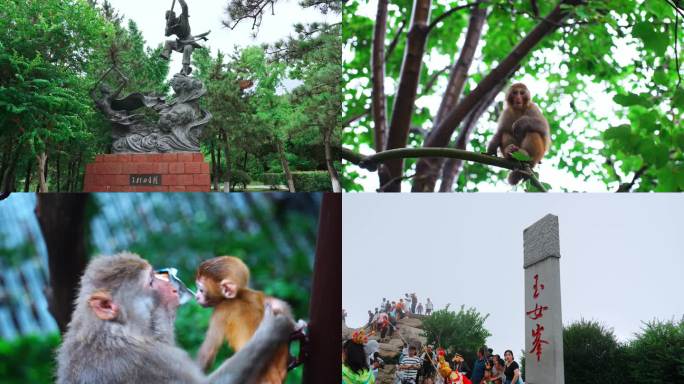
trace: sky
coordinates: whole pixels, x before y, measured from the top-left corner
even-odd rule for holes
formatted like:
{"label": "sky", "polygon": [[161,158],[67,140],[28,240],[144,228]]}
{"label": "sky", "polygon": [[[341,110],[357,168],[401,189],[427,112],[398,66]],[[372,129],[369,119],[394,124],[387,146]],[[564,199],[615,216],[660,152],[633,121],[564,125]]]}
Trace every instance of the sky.
{"label": "sky", "polygon": [[[320,21],[331,23],[339,22],[341,15],[332,13],[325,15],[314,9],[302,9],[295,0],[278,1],[274,7],[275,16],[268,12],[264,15],[261,26],[256,37],[253,36],[252,24],[250,20],[244,20],[233,30],[226,28],[221,22],[228,19],[225,10],[229,0],[187,0],[190,18],[190,24],[193,34],[199,34],[211,30],[208,41],[201,43],[211,49],[214,54],[217,50],[232,53],[236,46],[243,47],[265,43],[272,43],[293,34],[293,24]],[[111,4],[124,16],[135,21],[142,32],[148,47],[156,47],[168,38],[164,36],[165,26],[165,13],[171,6],[172,0],[110,0]],[[181,53],[173,52],[169,77],[179,72],[182,67]],[[176,13],[181,14],[180,6],[177,1],[175,8]]]}
{"label": "sky", "polygon": [[581,319],[596,320],[613,330],[619,341],[628,341],[649,319],[678,320],[684,316],[684,300],[680,300],[684,271],[684,238],[680,221],[684,214],[684,194],[475,194],[344,194],[343,199],[343,308],[348,312],[347,325],[356,328],[367,321],[367,311],[379,306],[383,296],[397,301],[405,293],[416,292],[421,303],[429,296],[438,310],[451,303],[450,308],[458,310],[462,304],[489,315],[485,327],[493,334],[486,342],[498,354],[507,349],[520,352],[524,346],[523,230],[549,213],[559,216],[561,257],[560,261],[562,316],[565,325]]}
{"label": "sky", "polygon": [[[579,109],[591,109],[595,115],[593,128],[602,131],[610,127],[629,122],[615,117],[615,112],[620,106],[613,102],[614,94],[607,92],[604,85],[588,81],[585,100],[573,100]],[[546,159],[535,168],[539,173],[541,182],[551,183],[551,191],[560,191],[564,188],[569,191],[604,192],[608,189],[602,181],[593,179],[587,180],[573,176],[570,172],[558,169],[559,156],[552,158],[547,155]],[[548,92],[551,86],[545,79],[545,74],[541,73],[536,79],[530,76],[515,76],[512,82],[524,82],[530,90],[534,102],[534,95]],[[347,172],[356,172],[361,176],[356,180],[367,191],[376,191],[379,187],[378,174],[350,164]],[[487,112],[481,117],[472,138],[477,138],[485,132],[493,132],[496,128],[496,122],[490,121],[489,114],[496,103],[503,102],[505,95],[501,92]],[[621,65],[630,65],[637,56],[636,46],[626,44],[628,40],[622,40],[625,44],[612,52],[612,57]],[[428,108],[433,116],[437,113],[442,97],[441,91],[433,95],[420,97],[415,101],[418,108]],[[456,60],[456,56],[432,53],[430,60],[422,63],[432,71],[441,69]],[[482,183],[477,185],[480,192],[504,192],[511,191],[524,192],[524,188],[513,189],[504,178],[494,184]],[[374,19],[377,11],[377,0],[370,0],[360,6],[356,13]],[[547,50],[544,54],[545,59],[561,74],[568,69],[562,65],[563,58],[561,54],[554,55]],[[586,122],[577,118],[572,124],[564,128],[571,135],[581,136],[586,128]],[[483,44],[479,44],[469,73],[476,73],[481,63],[480,57]],[[389,95],[396,93],[397,81],[387,78],[385,82],[385,93]],[[570,112],[570,98],[560,99],[559,113],[566,114]],[[349,62],[353,57],[353,53],[347,44],[343,53],[344,62]],[[435,84],[435,89],[445,89],[448,77],[443,77]],[[374,153],[374,149],[367,145],[361,145],[361,154],[370,155]],[[604,159],[598,158],[589,167],[595,169],[600,168]],[[411,191],[411,181],[403,181],[402,191]],[[455,46],[460,47],[465,37],[465,31],[456,42]],[[572,148],[574,142],[570,141],[562,151],[566,153]],[[601,148],[603,143],[594,141],[588,145]],[[398,11],[395,5],[390,4],[390,11]],[[350,82],[349,87],[358,87],[360,84]],[[619,183],[615,183],[614,187],[608,190],[616,190]],[[358,82],[365,82],[369,79],[357,79]],[[412,175],[415,170],[409,170],[407,174]],[[434,189],[439,190],[440,181]],[[446,2],[438,0],[441,4]],[[538,53],[532,52],[533,56]]]}

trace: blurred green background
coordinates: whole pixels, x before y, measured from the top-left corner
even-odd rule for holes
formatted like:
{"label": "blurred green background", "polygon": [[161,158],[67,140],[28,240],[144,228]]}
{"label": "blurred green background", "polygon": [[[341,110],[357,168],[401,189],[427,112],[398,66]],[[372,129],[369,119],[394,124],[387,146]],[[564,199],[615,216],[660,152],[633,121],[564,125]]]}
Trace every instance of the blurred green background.
{"label": "blurred green background", "polygon": [[[177,267],[182,280],[194,290],[194,270],[202,260],[219,255],[231,255],[243,258],[252,271],[251,287],[285,300],[292,306],[296,319],[307,319],[312,272],[321,194],[275,194],[93,194],[89,200],[87,213],[89,225],[86,230],[90,255],[115,253],[126,250],[138,253],[157,267]],[[53,381],[54,365],[54,351],[60,341],[58,329],[47,308],[50,290],[48,282],[47,253],[35,215],[36,196],[32,194],[14,194],[0,204],[0,383],[47,383]],[[211,311],[191,302],[179,308],[176,324],[177,343],[194,357],[204,337]],[[287,383],[301,383],[302,372],[300,366],[288,374]],[[232,353],[224,346],[217,359],[218,364]]]}

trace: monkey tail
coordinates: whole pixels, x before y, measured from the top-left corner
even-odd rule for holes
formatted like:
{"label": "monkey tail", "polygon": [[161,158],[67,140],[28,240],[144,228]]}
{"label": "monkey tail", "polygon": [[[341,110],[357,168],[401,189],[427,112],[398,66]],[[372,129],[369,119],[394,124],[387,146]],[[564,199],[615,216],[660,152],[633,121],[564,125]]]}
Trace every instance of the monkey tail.
{"label": "monkey tail", "polygon": [[526,176],[523,172],[516,170],[514,170],[510,172],[508,176],[508,180],[509,184],[513,185],[517,185],[520,181],[526,177]]}

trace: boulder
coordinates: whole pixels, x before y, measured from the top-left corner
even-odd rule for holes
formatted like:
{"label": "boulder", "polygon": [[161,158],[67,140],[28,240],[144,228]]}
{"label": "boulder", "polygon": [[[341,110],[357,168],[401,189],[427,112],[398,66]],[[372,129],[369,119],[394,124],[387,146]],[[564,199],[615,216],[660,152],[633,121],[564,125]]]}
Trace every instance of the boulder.
{"label": "boulder", "polygon": [[379,353],[382,359],[393,359],[399,356],[402,348],[402,344],[401,340],[391,340],[387,343],[379,343]]}

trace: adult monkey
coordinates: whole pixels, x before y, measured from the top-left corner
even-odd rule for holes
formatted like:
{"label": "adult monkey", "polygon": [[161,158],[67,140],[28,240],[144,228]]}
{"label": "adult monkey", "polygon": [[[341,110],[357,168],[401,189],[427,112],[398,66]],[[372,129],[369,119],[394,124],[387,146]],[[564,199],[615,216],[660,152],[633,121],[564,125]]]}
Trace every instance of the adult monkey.
{"label": "adult monkey", "polygon": [[85,270],[73,315],[58,352],[57,384],[141,383],[230,384],[254,383],[278,347],[287,341],[294,325],[293,320],[282,314],[281,309],[267,307],[263,319],[252,340],[241,350],[225,362],[210,376],[206,377],[187,353],[175,345],[173,324],[179,302],[178,293],[173,285],[167,281],[156,278],[150,264],[135,254],[124,253],[113,256],[101,256],[93,259]]}
{"label": "adult monkey", "polygon": [[[532,102],[529,90],[523,83],[516,83],[511,86],[506,95],[506,107],[500,117],[497,130],[487,148],[487,154],[496,156],[498,148],[505,158],[511,158],[512,153],[518,151],[531,158],[530,162],[532,167],[539,163],[550,146],[550,129],[547,121],[542,114],[538,106]],[[515,185],[525,177],[525,173],[517,170],[512,170],[508,177],[509,184]]]}

